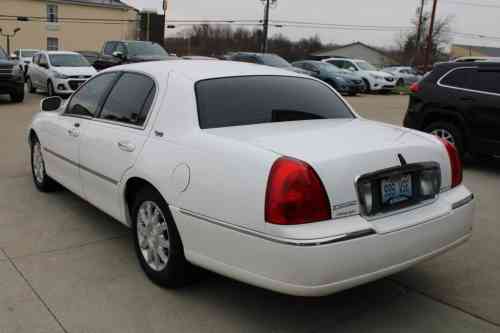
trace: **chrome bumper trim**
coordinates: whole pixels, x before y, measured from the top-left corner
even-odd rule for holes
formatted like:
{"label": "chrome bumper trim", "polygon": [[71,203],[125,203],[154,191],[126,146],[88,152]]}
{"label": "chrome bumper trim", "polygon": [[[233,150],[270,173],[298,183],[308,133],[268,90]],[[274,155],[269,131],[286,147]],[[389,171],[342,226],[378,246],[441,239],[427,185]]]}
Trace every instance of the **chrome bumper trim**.
{"label": "chrome bumper trim", "polygon": [[474,200],[474,194],[470,194],[470,195],[463,199],[459,201],[452,204],[452,209],[456,209],[466,205],[472,201]]}
{"label": "chrome bumper trim", "polygon": [[185,215],[229,229],[238,232],[255,237],[257,237],[269,241],[281,244],[304,247],[318,246],[350,240],[375,234],[374,229],[367,229],[324,238],[306,240],[294,239],[278,237],[262,233],[254,230],[239,226],[217,219],[206,216],[202,214],[196,213],[186,209],[180,208],[179,212]]}

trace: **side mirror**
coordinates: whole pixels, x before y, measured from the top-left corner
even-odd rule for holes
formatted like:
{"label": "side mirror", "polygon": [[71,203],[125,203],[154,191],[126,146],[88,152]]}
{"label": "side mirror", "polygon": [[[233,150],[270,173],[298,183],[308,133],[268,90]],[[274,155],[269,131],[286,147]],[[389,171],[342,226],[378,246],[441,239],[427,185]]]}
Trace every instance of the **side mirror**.
{"label": "side mirror", "polygon": [[125,58],[123,53],[119,51],[116,51],[112,53],[112,56],[121,60],[125,60],[123,59]]}
{"label": "side mirror", "polygon": [[41,111],[46,112],[55,111],[59,109],[63,103],[63,101],[61,97],[57,96],[54,96],[43,99],[41,102]]}

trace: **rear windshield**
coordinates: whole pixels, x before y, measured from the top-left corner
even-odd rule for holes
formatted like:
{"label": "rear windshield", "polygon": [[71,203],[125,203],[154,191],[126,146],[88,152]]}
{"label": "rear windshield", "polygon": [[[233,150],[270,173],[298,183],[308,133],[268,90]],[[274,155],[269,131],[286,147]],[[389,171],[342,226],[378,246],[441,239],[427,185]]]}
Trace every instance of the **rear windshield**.
{"label": "rear windshield", "polygon": [[354,116],[344,102],[331,90],[323,84],[312,79],[280,76],[245,76],[205,80],[197,83],[195,88],[197,96],[199,122],[200,128],[204,129],[233,126],[238,126],[277,122],[324,119],[353,118]]}

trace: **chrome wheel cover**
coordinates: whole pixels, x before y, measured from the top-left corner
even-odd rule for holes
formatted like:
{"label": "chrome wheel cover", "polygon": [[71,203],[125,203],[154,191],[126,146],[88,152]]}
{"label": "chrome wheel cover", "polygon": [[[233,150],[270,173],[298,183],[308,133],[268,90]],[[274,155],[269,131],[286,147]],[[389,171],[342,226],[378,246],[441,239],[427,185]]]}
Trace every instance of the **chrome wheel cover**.
{"label": "chrome wheel cover", "polygon": [[445,129],[434,129],[431,133],[439,138],[443,139],[454,145],[456,144],[455,138],[454,137],[450,132]]}
{"label": "chrome wheel cover", "polygon": [[45,169],[42,152],[40,143],[36,142],[33,147],[33,160],[32,165],[33,171],[36,181],[40,184],[44,183],[45,173]]}
{"label": "chrome wheel cover", "polygon": [[145,201],[140,205],[137,215],[137,225],[136,230],[138,242],[142,256],[149,267],[155,271],[161,271],[165,269],[168,262],[170,250],[170,243],[167,223],[163,213],[156,203],[149,201]]}

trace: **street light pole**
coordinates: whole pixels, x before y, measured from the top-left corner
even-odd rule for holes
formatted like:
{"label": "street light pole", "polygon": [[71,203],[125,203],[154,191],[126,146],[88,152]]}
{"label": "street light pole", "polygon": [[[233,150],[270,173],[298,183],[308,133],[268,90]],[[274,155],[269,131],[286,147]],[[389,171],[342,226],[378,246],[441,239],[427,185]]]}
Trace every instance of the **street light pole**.
{"label": "street light pole", "polygon": [[433,33],[435,20],[437,5],[437,0],[434,0],[429,31],[428,41],[427,46],[424,65],[424,69],[427,70],[428,67],[430,62],[430,58],[432,51],[433,37]]}
{"label": "street light pole", "polygon": [[263,26],[262,48],[262,53],[267,53],[268,47],[268,38],[269,22],[269,18],[270,4],[271,0],[265,0],[265,8]]}
{"label": "street light pole", "polygon": [[418,27],[415,45],[415,65],[418,60],[418,58],[420,42],[423,22],[423,16],[424,6],[425,0],[421,0],[421,4],[419,12],[419,16]]}

